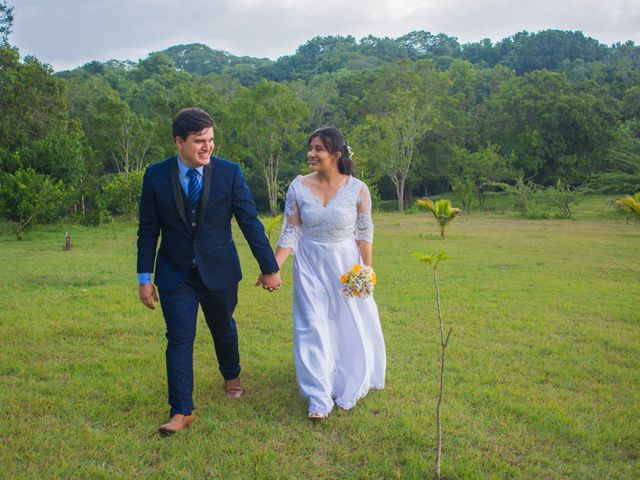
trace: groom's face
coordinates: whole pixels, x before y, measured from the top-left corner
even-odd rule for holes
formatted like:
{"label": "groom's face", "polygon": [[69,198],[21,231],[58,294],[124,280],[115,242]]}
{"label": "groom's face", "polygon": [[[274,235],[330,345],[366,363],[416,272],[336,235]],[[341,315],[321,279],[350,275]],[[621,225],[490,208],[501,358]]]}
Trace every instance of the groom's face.
{"label": "groom's face", "polygon": [[188,135],[186,140],[178,136],[175,139],[177,145],[180,153],[180,157],[187,166],[194,168],[206,165],[210,162],[210,157],[212,154],[214,145],[213,141],[214,137],[213,132],[213,128],[210,127]]}

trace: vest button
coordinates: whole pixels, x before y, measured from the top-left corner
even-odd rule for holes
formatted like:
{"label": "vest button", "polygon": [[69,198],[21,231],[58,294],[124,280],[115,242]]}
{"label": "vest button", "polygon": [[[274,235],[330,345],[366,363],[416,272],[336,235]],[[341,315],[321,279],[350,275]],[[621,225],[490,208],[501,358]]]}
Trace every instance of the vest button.
{"label": "vest button", "polygon": [[191,225],[193,226],[191,227],[193,227],[197,226],[196,225],[195,221],[194,223],[193,221]]}

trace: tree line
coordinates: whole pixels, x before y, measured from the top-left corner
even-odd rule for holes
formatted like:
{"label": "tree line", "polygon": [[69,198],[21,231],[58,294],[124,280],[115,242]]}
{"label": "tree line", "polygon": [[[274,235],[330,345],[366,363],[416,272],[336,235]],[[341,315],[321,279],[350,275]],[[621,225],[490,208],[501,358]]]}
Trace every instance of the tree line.
{"label": "tree line", "polygon": [[214,153],[242,164],[260,210],[275,212],[281,207],[285,187],[294,176],[306,170],[306,138],[317,126],[334,125],[343,131],[353,150],[358,176],[368,183],[375,199],[396,199],[400,210],[413,198],[449,192],[476,199],[480,207],[489,192],[528,183],[540,186],[564,185],[565,189],[583,188],[606,193],[631,193],[640,189],[640,48],[631,42],[606,46],[578,32],[551,30],[535,33],[521,32],[494,44],[488,40],[460,45],[454,37],[419,30],[397,38],[315,37],[299,47],[295,54],[275,60],[236,56],[198,44],[175,46],[136,62],[92,62],[70,71],[58,72],[32,56],[21,58],[18,49],[7,42],[13,20],[12,10],[3,0],[0,5],[0,215],[24,225],[59,218],[97,224],[116,214],[135,215],[144,166],[174,154],[171,117],[182,107],[195,106],[208,110],[217,122]]}

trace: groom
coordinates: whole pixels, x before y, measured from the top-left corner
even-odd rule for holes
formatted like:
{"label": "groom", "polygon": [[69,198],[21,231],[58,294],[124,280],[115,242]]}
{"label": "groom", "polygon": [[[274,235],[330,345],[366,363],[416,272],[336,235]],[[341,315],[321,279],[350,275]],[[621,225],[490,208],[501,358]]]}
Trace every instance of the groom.
{"label": "groom", "polygon": [[[212,155],[214,143],[213,120],[205,111],[194,108],[180,110],[173,123],[173,136],[179,154],[149,166],[144,175],[139,215],[137,270],[139,279],[139,292],[142,303],[152,310],[160,299],[166,326],[167,347],[166,356],[170,412],[170,421],[159,428],[162,434],[171,434],[186,428],[193,420],[193,346],[195,338],[197,313],[200,305],[212,335],[220,371],[224,379],[224,389],[228,397],[237,398],[244,394],[239,380],[240,366],[236,325],[233,317],[241,273],[238,255],[231,233],[231,216],[235,217],[262,271],[258,283],[270,291],[278,289],[281,283],[279,269],[242,172],[237,164]],[[155,260],[155,284],[158,288],[159,299],[151,280]],[[159,234],[161,242],[156,254]]]}

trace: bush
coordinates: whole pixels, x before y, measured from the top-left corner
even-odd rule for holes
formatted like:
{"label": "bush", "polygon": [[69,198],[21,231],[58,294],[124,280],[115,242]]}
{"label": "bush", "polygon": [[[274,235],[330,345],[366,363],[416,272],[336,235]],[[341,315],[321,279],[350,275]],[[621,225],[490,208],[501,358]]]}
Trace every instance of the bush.
{"label": "bush", "polygon": [[560,180],[558,180],[555,187],[549,187],[543,190],[543,198],[560,210],[559,218],[571,218],[572,214],[571,207],[579,203],[583,192],[571,188]]}
{"label": "bush", "polygon": [[18,239],[22,239],[25,230],[38,223],[46,223],[61,217],[63,203],[65,195],[63,182],[54,180],[47,175],[38,173],[31,168],[17,170],[14,174],[5,173],[0,179],[0,215],[16,223],[15,233]]}
{"label": "bush", "polygon": [[468,176],[463,178],[461,177],[454,179],[453,184],[453,189],[460,201],[463,209],[466,213],[470,212],[474,200],[478,193],[478,189],[474,181],[471,177]]}
{"label": "bush", "polygon": [[117,174],[108,182],[104,185],[98,204],[102,204],[106,210],[113,215],[118,214],[126,215],[133,219],[137,217],[140,198],[142,188],[143,170],[138,170],[130,172],[122,172]]}

